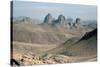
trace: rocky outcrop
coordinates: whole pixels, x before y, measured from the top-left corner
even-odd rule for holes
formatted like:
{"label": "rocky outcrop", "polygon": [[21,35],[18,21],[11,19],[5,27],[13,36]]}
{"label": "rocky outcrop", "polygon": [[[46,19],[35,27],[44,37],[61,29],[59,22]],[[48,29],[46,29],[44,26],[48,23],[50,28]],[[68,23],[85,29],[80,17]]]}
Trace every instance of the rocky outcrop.
{"label": "rocky outcrop", "polygon": [[55,20],[49,12],[44,19],[44,23],[53,24],[65,24],[65,16],[62,15],[62,14],[58,16],[57,20],[56,18]]}
{"label": "rocky outcrop", "polygon": [[73,23],[73,27],[78,28],[80,25],[80,20],[81,22],[80,18],[76,18],[75,22]]}
{"label": "rocky outcrop", "polygon": [[44,23],[52,23],[52,21],[53,19],[51,14],[49,12],[44,19]]}
{"label": "rocky outcrop", "polygon": [[63,26],[71,29],[72,28],[80,28],[81,27],[80,22],[80,18],[76,18],[75,22],[74,20],[73,22],[73,18],[67,18],[66,20],[65,16],[64,16],[61,14],[59,15],[57,19],[54,19],[50,13],[48,13],[44,19],[44,22],[42,23],[54,24],[52,25],[60,24],[65,25]]}
{"label": "rocky outcrop", "polygon": [[[49,54],[48,55],[44,57],[36,55],[21,55],[20,59],[19,57],[14,58],[17,60],[15,61],[20,63],[19,64],[20,66],[31,65],[37,64],[35,65],[40,64],[51,64],[64,63],[68,63],[69,59],[68,61],[69,57],[68,56],[62,55],[51,55],[49,58],[48,56]],[[14,64],[11,66],[16,66],[18,64]],[[47,58],[47,57],[48,57],[48,58]]]}
{"label": "rocky outcrop", "polygon": [[60,24],[64,24],[65,22],[65,16],[61,15],[59,15],[57,21],[56,19],[56,23]]}

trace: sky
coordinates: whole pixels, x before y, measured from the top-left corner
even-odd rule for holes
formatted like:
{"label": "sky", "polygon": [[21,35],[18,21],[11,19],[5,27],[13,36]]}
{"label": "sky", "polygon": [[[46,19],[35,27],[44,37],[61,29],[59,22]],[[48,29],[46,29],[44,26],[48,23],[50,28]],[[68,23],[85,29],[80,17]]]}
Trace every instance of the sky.
{"label": "sky", "polygon": [[13,17],[15,17],[24,16],[29,17],[33,19],[38,19],[43,20],[45,16],[49,13],[52,13],[50,14],[54,17],[53,18],[57,19],[60,14],[62,14],[67,18],[65,19],[69,18],[69,17],[74,19],[77,18],[77,17],[82,19],[83,20],[97,20],[97,6],[89,5],[83,5],[73,4],[69,4],[55,3],[50,3],[42,2],[38,2],[28,1],[30,2],[26,1],[14,1],[13,4]]}

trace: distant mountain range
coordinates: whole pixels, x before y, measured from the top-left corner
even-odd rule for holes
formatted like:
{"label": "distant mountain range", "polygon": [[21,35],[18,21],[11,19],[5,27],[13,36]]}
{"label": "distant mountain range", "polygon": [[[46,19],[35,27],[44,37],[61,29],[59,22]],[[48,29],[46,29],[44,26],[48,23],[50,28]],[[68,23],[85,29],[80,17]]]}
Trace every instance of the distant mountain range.
{"label": "distant mountain range", "polygon": [[38,24],[42,23],[42,21],[38,19],[33,19],[29,17],[21,16],[19,17],[15,17],[11,20],[13,20],[13,23],[27,23]]}
{"label": "distant mountain range", "polygon": [[54,19],[50,13],[49,13],[45,16],[44,21],[37,19],[33,19],[29,17],[22,16],[14,18],[13,17],[13,21],[14,23],[18,23],[25,22],[23,23],[27,22],[25,23],[29,22],[27,23],[38,24],[53,24],[51,25],[61,24],[65,26],[65,27],[72,28],[82,27],[83,26],[95,29],[97,26],[97,21],[91,20],[86,20],[82,21],[81,18],[76,18],[76,20],[71,19],[73,18],[67,18],[66,20],[65,16],[62,15],[62,14],[57,17],[59,18],[55,19]]}

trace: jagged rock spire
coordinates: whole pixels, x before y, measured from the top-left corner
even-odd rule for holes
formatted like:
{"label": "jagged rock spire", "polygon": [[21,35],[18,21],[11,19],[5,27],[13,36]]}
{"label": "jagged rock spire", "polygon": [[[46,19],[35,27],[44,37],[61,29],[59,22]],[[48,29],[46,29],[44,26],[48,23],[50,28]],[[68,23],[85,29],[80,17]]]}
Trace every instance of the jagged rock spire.
{"label": "jagged rock spire", "polygon": [[65,18],[62,14],[58,16],[57,23],[61,24],[65,23]]}
{"label": "jagged rock spire", "polygon": [[65,24],[65,16],[62,15],[62,14],[58,16],[57,20],[54,19],[50,13],[48,13],[45,18],[44,21],[44,23],[48,23],[55,24]]}
{"label": "jagged rock spire", "polygon": [[80,18],[76,18],[76,23],[75,21],[76,24],[80,23]]}
{"label": "jagged rock spire", "polygon": [[48,13],[45,18],[44,21],[44,23],[52,23],[52,21],[53,19],[51,14],[49,13]]}
{"label": "jagged rock spire", "polygon": [[80,24],[80,18],[76,18],[75,23],[73,25],[74,27],[78,27]]}

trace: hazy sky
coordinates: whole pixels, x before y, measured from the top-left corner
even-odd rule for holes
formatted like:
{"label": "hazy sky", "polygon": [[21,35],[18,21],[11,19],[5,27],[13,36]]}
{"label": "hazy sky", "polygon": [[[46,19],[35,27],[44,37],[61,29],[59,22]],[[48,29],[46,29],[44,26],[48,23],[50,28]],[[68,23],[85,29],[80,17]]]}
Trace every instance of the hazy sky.
{"label": "hazy sky", "polygon": [[66,18],[70,17],[74,19],[77,17],[82,18],[84,20],[96,20],[97,18],[97,13],[96,15],[97,11],[97,7],[96,6],[82,5],[70,4],[66,4],[52,3],[47,3],[33,2],[29,1],[31,2],[25,1],[14,1],[13,6],[13,17],[25,16],[30,17],[33,19],[39,19],[43,20],[46,14],[47,16],[48,12],[49,14],[50,12],[55,19],[59,16],[57,15],[63,14]]}

